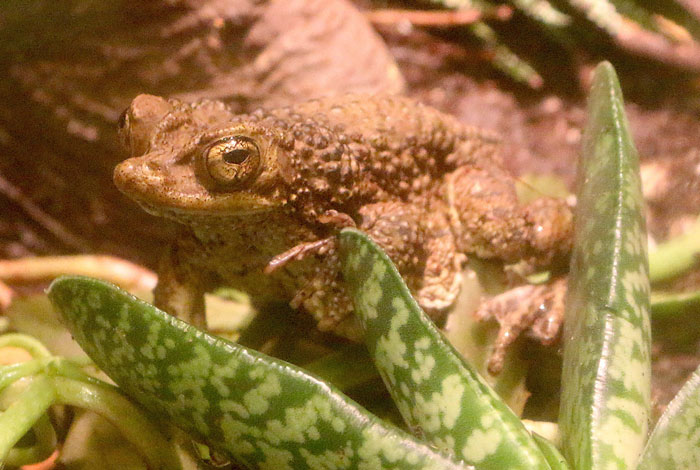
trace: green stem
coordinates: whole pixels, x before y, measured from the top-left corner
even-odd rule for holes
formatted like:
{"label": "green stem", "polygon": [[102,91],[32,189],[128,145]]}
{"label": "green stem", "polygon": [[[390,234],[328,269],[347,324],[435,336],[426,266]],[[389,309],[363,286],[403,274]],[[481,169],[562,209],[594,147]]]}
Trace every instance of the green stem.
{"label": "green stem", "polygon": [[21,378],[37,374],[43,372],[50,376],[62,376],[98,385],[112,386],[100,380],[85,373],[73,360],[57,357],[48,357],[28,361],[7,366],[0,366],[0,392],[12,383]]}
{"label": "green stem", "polygon": [[682,314],[686,312],[690,313],[691,309],[697,309],[700,305],[700,289],[692,292],[672,293],[658,293],[652,294],[651,301],[651,310],[654,319],[668,318]]}
{"label": "green stem", "polygon": [[63,377],[53,377],[53,381],[56,397],[56,404],[70,405],[90,410],[109,420],[122,434],[125,438],[137,448],[151,469],[177,469],[181,468],[176,452],[171,443],[167,440],[144,414],[144,413],[117,391],[102,385],[98,385]]}
{"label": "green stem", "polygon": [[13,364],[6,366],[0,366],[0,391],[4,390],[7,387],[14,382],[24,377],[28,377],[37,373],[44,369],[47,361],[46,359],[38,359],[20,363]]}
{"label": "green stem", "polygon": [[30,336],[17,333],[10,333],[0,336],[0,348],[8,346],[21,348],[30,353],[33,358],[37,359],[50,357],[51,355],[50,351],[38,340]]}
{"label": "green stem", "polygon": [[[81,369],[82,365],[78,362],[72,359],[67,359],[59,357],[55,357],[46,364],[45,370],[48,376],[59,376],[80,381],[94,385],[108,388],[117,391],[117,387],[101,380],[88,374]],[[95,366],[92,362],[89,364]]]}
{"label": "green stem", "polygon": [[11,449],[7,457],[7,464],[11,467],[18,467],[35,463],[40,462],[48,458],[54,451],[57,440],[55,431],[50,421],[48,414],[41,415],[38,421],[34,424],[33,429],[36,439],[35,445],[21,448],[17,447]]}
{"label": "green stem", "polygon": [[0,469],[7,458],[10,451],[21,438],[25,435],[47,410],[55,398],[55,390],[49,378],[40,376],[32,379],[16,400],[0,415]]}

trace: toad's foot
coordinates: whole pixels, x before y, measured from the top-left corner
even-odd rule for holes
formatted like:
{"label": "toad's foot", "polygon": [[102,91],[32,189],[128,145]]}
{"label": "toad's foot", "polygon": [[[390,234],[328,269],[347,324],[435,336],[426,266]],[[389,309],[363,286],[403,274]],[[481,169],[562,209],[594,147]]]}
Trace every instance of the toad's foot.
{"label": "toad's foot", "polygon": [[566,291],[566,278],[557,278],[549,283],[537,285],[527,285],[515,288],[497,296],[481,305],[475,315],[480,320],[486,320],[494,318],[500,323],[500,329],[488,365],[489,372],[495,375],[502,370],[508,346],[513,343],[523,331],[529,331],[529,334],[544,344],[548,345],[554,343],[558,338],[564,314],[564,299]]}
{"label": "toad's foot", "polygon": [[[332,236],[323,239],[299,244],[273,258],[264,269],[264,274],[270,274],[292,261],[298,261],[312,254],[323,255],[330,252],[335,251],[336,237]],[[333,210],[328,210],[318,218],[320,222],[338,229],[349,227],[355,227],[355,223],[349,215]]]}
{"label": "toad's foot", "polygon": [[324,255],[331,250],[334,245],[336,236],[334,236],[312,242],[303,243],[295,246],[288,250],[274,257],[267,265],[264,269],[264,274],[270,274],[292,261],[296,261],[301,260],[312,254]]}

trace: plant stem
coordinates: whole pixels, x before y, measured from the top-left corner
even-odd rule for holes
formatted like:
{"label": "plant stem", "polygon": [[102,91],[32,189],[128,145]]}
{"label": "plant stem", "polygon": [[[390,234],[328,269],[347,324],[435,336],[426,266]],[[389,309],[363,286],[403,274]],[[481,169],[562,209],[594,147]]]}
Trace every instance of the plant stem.
{"label": "plant stem", "polygon": [[117,391],[102,385],[98,385],[63,377],[53,377],[52,379],[56,393],[56,404],[61,404],[75,406],[93,411],[107,419],[122,433],[125,438],[137,448],[147,463],[150,469],[177,469],[181,468],[176,451],[170,442],[160,432],[144,413]]}
{"label": "plant stem", "polygon": [[700,289],[692,292],[672,293],[653,293],[651,299],[651,305],[652,315],[654,319],[669,318],[688,312],[689,314],[691,309],[700,307]]}
{"label": "plant stem", "polygon": [[32,427],[47,410],[55,398],[55,391],[50,379],[43,376],[39,376],[32,379],[16,400],[0,415],[0,469],[6,460],[10,451],[15,445]]}
{"label": "plant stem", "polygon": [[16,333],[10,333],[0,336],[0,348],[10,346],[21,348],[30,353],[33,358],[37,359],[50,357],[52,355],[49,351],[39,340],[27,335]]}
{"label": "plant stem", "polygon": [[7,464],[11,467],[17,467],[41,462],[49,457],[54,451],[57,439],[55,431],[50,421],[48,414],[43,414],[33,426],[33,430],[36,437],[36,442],[29,447],[15,448],[11,449],[7,457]]}

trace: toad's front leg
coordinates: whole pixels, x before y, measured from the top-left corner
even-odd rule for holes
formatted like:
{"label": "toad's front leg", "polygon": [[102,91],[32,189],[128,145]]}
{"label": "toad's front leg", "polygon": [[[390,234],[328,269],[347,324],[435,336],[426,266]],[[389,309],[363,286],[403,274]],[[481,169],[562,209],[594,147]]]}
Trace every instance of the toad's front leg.
{"label": "toad's front leg", "polygon": [[182,320],[201,328],[206,328],[205,305],[204,301],[205,285],[201,271],[196,268],[190,254],[195,252],[190,244],[197,242],[186,237],[180,237],[163,252],[158,267],[158,282],[154,290],[154,303],[157,307]]}
{"label": "toad's front leg", "polygon": [[461,272],[467,257],[458,252],[454,235],[451,229],[446,205],[442,201],[431,198],[428,202],[417,199],[411,202],[389,202],[372,204],[364,207],[360,210],[361,221],[360,226],[387,254],[392,260],[420,305],[432,318],[436,318],[453,306],[461,286]]}

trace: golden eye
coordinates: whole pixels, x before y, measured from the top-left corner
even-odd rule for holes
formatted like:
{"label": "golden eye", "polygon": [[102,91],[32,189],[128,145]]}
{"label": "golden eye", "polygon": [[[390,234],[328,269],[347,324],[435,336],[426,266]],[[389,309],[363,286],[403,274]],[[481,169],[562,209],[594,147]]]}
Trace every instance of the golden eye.
{"label": "golden eye", "polygon": [[240,187],[257,175],[261,160],[260,149],[251,138],[243,136],[229,136],[212,143],[202,152],[202,159],[207,174],[217,186],[228,188],[233,187]]}

